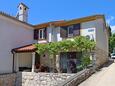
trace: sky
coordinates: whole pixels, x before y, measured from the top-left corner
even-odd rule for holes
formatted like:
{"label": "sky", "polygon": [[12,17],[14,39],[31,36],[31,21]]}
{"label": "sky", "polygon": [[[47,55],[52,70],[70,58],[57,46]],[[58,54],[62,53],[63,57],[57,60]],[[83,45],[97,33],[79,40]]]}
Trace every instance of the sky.
{"label": "sky", "polygon": [[25,4],[29,7],[29,23],[33,24],[37,24],[45,22],[53,21],[58,20],[68,20],[76,18],[80,18],[82,17],[89,16],[97,14],[104,14],[107,22],[112,26],[115,26],[115,0],[9,0],[9,2],[5,0],[0,0],[0,11],[3,11],[7,13],[15,16],[17,12],[17,5],[21,2]]}

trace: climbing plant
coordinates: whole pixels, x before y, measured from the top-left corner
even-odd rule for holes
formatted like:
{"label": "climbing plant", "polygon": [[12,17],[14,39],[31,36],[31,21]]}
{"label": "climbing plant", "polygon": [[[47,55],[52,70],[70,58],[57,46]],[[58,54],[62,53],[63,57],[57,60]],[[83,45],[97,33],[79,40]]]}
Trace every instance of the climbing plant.
{"label": "climbing plant", "polygon": [[35,44],[35,45],[37,48],[37,53],[40,54],[40,55],[46,53],[44,52],[48,52],[51,56],[53,54],[57,54],[61,52],[77,51],[81,52],[82,51],[86,51],[90,50],[91,52],[92,48],[93,50],[95,46],[95,42],[90,40],[85,37],[81,36],[77,36],[79,37],[76,37],[71,40],[65,40],[58,42],[53,42],[45,44]]}

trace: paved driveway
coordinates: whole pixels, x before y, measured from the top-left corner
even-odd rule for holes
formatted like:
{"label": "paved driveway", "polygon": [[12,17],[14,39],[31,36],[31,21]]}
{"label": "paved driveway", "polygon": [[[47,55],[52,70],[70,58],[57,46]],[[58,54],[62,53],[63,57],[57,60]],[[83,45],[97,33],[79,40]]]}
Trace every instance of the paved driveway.
{"label": "paved driveway", "polygon": [[101,70],[94,74],[82,83],[78,86],[115,86],[115,63],[113,63],[107,67],[103,67]]}

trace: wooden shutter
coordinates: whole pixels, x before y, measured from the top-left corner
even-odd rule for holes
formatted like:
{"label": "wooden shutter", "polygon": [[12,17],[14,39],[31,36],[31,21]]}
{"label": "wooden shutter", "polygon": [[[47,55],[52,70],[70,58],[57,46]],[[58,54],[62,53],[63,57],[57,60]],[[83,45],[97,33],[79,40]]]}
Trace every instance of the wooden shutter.
{"label": "wooden shutter", "polygon": [[34,32],[34,40],[38,40],[39,36],[38,38],[39,34],[39,30],[37,29],[35,29]]}
{"label": "wooden shutter", "polygon": [[80,23],[78,24],[74,24],[74,28],[73,35],[75,36],[79,36],[80,34]]}
{"label": "wooden shutter", "polygon": [[65,27],[60,27],[60,36],[63,38],[67,38],[67,32],[68,34],[67,27],[68,26],[63,26]]}
{"label": "wooden shutter", "polygon": [[44,37],[46,40],[47,36],[47,28],[44,28]]}

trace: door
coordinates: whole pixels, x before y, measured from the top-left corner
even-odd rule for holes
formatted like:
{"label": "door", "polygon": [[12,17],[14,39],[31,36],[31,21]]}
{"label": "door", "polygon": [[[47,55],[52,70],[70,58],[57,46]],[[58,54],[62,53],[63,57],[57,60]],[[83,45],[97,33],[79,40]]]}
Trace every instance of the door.
{"label": "door", "polygon": [[35,64],[36,68],[39,68],[40,64],[40,56],[37,52],[35,55]]}
{"label": "door", "polygon": [[60,66],[61,70],[63,73],[67,73],[67,53],[63,53],[65,52],[61,53],[60,54]]}

